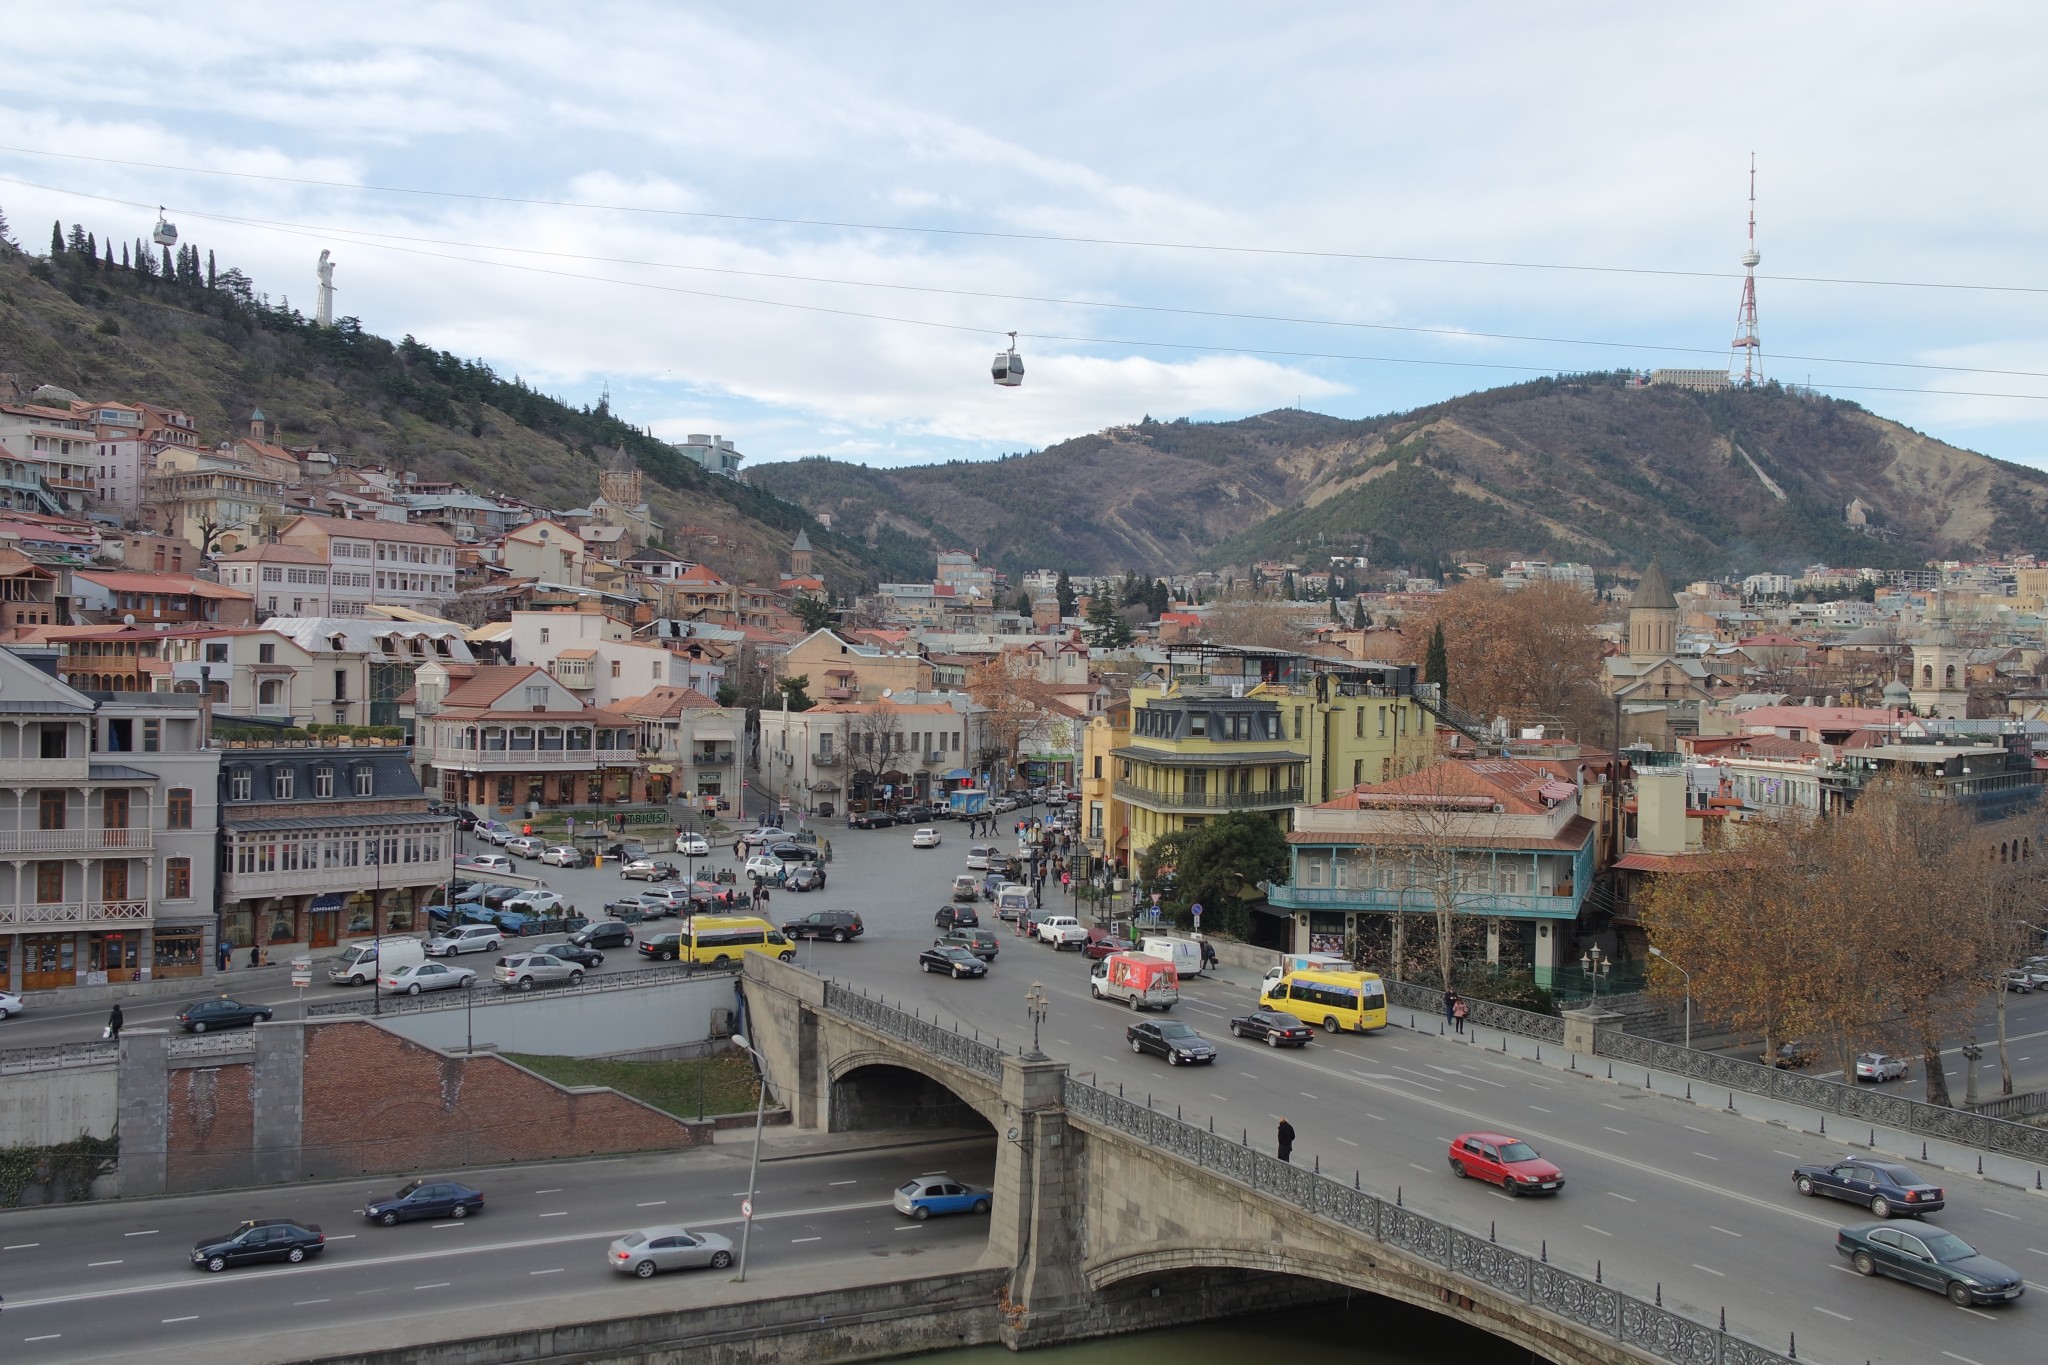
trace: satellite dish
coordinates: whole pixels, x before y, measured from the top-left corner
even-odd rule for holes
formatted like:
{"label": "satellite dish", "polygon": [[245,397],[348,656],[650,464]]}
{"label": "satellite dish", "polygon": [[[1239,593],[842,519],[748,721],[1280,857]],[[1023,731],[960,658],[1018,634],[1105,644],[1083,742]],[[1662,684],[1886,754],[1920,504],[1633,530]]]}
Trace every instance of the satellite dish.
{"label": "satellite dish", "polygon": [[131,613],[123,615],[123,625],[132,626],[137,622],[135,616]]}

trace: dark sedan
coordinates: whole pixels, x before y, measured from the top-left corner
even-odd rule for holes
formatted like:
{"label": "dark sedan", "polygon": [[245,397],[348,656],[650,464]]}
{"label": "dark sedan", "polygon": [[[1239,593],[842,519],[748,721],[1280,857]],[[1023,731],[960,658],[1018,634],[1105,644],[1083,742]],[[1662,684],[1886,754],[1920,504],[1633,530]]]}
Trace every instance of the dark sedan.
{"label": "dark sedan", "polygon": [[546,954],[563,961],[572,962],[585,967],[594,967],[603,964],[604,955],[593,946],[576,943],[573,938],[565,941],[555,941],[535,945],[526,951]]}
{"label": "dark sedan", "polygon": [[847,820],[848,829],[871,830],[893,826],[896,822],[890,815],[880,812],[863,812],[850,815]]}
{"label": "dark sedan", "polygon": [[274,1011],[268,1006],[245,1004],[224,996],[216,998],[195,1002],[179,1010],[174,1018],[189,1032],[198,1033],[225,1028],[252,1026],[255,1022],[271,1020]]}
{"label": "dark sedan", "polygon": [[784,883],[784,889],[795,892],[805,892],[823,889],[826,883],[826,873],[822,868],[814,864],[800,864],[791,869]]}
{"label": "dark sedan", "polygon": [[484,1196],[480,1191],[460,1183],[445,1181],[412,1180],[391,1197],[366,1204],[363,1212],[368,1221],[389,1227],[403,1221],[430,1218],[462,1219],[484,1207]]}
{"label": "dark sedan", "polygon": [[1283,1012],[1262,1010],[1230,1020],[1230,1032],[1237,1037],[1263,1041],[1271,1047],[1306,1045],[1314,1036],[1313,1029],[1294,1016]]}
{"label": "dark sedan", "polygon": [[[633,939],[631,924],[622,919],[613,919],[591,924],[570,935],[569,941],[577,946],[596,949],[631,946]],[[637,901],[632,906],[637,916],[642,911]]]}
{"label": "dark sedan", "polygon": [[1126,1036],[1134,1053],[1149,1053],[1164,1056],[1171,1065],[1209,1063],[1214,1061],[1218,1050],[1191,1027],[1184,1023],[1147,1021],[1127,1026]]}
{"label": "dark sedan", "polygon": [[324,1252],[324,1236],[317,1225],[302,1225],[284,1218],[246,1221],[225,1236],[203,1239],[193,1246],[191,1263],[217,1273],[235,1265],[278,1260],[298,1263]]}
{"label": "dark sedan", "polygon": [[986,975],[987,965],[973,953],[962,947],[936,945],[920,953],[919,964],[922,972],[944,972],[956,977],[981,977]]}
{"label": "dark sedan", "polygon": [[1808,1196],[1829,1196],[1865,1206],[1878,1218],[1929,1213],[1943,1209],[1946,1198],[1943,1188],[1925,1181],[1917,1172],[1900,1163],[1849,1156],[1827,1165],[1802,1165],[1794,1168],[1793,1176],[1798,1193]]}
{"label": "dark sedan", "polygon": [[1836,1248],[1859,1275],[1887,1275],[1944,1294],[1958,1306],[2011,1301],[2025,1292],[2021,1276],[2013,1269],[1979,1254],[1974,1247],[1953,1234],[1931,1228],[1908,1229],[1875,1222],[1839,1229]]}

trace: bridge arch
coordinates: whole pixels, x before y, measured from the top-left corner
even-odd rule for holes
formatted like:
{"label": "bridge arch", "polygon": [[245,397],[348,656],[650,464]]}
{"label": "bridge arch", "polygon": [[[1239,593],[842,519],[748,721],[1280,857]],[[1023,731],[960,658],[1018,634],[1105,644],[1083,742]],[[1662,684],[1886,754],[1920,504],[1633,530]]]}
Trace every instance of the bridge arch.
{"label": "bridge arch", "polygon": [[918,1055],[908,1049],[861,1048],[833,1057],[827,1067],[827,1131],[916,1128],[985,1130],[993,1137],[1001,1115],[998,1095],[966,1093],[955,1085],[956,1075],[943,1067],[923,1065]]}

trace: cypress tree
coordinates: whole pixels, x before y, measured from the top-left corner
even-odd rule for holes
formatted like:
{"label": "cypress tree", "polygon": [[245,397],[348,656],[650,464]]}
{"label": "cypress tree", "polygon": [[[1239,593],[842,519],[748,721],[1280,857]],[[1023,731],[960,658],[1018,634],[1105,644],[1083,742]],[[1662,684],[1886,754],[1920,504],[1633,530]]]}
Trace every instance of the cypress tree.
{"label": "cypress tree", "polygon": [[113,257],[112,242],[111,239],[104,245],[104,263],[109,269],[113,268],[115,263]]}
{"label": "cypress tree", "polygon": [[162,247],[162,264],[159,273],[163,278],[170,279],[175,278],[174,265],[169,247]]}
{"label": "cypress tree", "polygon": [[216,288],[216,273],[214,250],[210,249],[207,254],[206,277],[206,287],[210,290]]}
{"label": "cypress tree", "polygon": [[1432,632],[1425,660],[1423,682],[1437,684],[1441,695],[1447,695],[1448,667],[1446,642],[1443,626],[1439,621]]}
{"label": "cypress tree", "polygon": [[124,270],[133,270],[128,244],[124,241],[120,264]]}
{"label": "cypress tree", "polygon": [[94,235],[88,231],[85,240],[85,254],[91,263],[97,264],[98,258],[98,249]]}
{"label": "cypress tree", "polygon": [[63,254],[65,247],[61,224],[60,222],[53,222],[53,230],[51,242],[51,256],[54,257]]}
{"label": "cypress tree", "polygon": [[74,223],[66,240],[66,248],[67,252],[82,254],[86,251],[86,235],[81,225]]}

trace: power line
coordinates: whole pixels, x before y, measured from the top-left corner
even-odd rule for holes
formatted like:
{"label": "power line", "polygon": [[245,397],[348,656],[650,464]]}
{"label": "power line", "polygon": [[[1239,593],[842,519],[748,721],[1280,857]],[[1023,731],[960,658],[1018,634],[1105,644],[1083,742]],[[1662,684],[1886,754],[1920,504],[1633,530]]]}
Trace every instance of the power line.
{"label": "power line", "polygon": [[[1447,257],[1054,234],[771,216],[430,189],[376,185],[73,154],[0,144],[0,152],[176,173],[372,193],[448,199],[532,207],[546,207],[777,226],[816,227],[843,230],[1257,256],[1721,280],[1743,278],[1734,272]],[[1788,275],[1757,277],[1771,282],[2023,294],[2048,294],[2048,286]]]}

